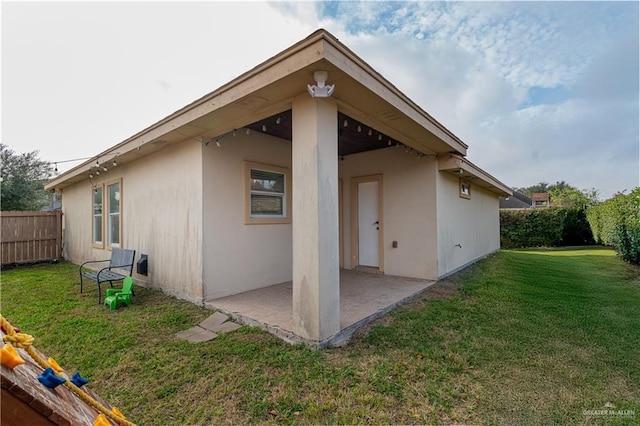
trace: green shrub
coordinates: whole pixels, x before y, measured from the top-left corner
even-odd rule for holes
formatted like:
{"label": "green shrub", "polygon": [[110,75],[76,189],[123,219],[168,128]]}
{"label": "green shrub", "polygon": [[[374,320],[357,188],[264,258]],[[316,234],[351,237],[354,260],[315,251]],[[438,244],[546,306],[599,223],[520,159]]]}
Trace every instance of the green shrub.
{"label": "green shrub", "polygon": [[640,264],[640,186],[627,195],[618,195],[604,202],[589,208],[587,212],[587,217],[593,233],[594,238],[597,243],[613,247],[624,260],[636,264]]}
{"label": "green shrub", "polygon": [[577,245],[584,245],[593,244],[594,242],[584,208],[545,208],[543,209],[509,210],[500,210],[501,247],[508,248],[543,247]]}

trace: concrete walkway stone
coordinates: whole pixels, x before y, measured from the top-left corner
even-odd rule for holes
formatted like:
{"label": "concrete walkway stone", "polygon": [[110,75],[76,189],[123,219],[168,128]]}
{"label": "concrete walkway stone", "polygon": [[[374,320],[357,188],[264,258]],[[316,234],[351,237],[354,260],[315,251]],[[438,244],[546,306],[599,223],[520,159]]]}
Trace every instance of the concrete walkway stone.
{"label": "concrete walkway stone", "polygon": [[217,335],[211,331],[198,326],[196,326],[191,328],[177,333],[176,336],[178,338],[184,339],[192,343],[196,343],[208,341],[213,339],[217,337]]}
{"label": "concrete walkway stone", "polygon": [[229,320],[228,316],[220,312],[216,312],[210,316],[198,325],[186,330],[181,331],[176,334],[176,338],[188,340],[191,343],[195,343],[208,341],[218,337],[217,333],[226,333],[234,331],[241,327],[241,326]]}
{"label": "concrete walkway stone", "polygon": [[241,327],[240,325],[230,321],[224,323],[211,328],[209,330],[213,332],[224,333],[226,333],[234,331]]}
{"label": "concrete walkway stone", "polygon": [[222,324],[229,320],[228,316],[220,312],[216,312],[211,315],[199,324],[200,327],[213,331],[213,328]]}

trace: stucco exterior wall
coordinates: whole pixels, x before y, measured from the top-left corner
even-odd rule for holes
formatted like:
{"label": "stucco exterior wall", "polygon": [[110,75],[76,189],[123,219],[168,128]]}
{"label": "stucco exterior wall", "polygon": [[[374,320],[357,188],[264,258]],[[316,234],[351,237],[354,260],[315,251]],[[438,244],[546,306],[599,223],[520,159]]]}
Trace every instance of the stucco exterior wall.
{"label": "stucco exterior wall", "polygon": [[[343,183],[343,211],[341,212],[343,220],[343,263],[345,268],[352,268],[351,237],[351,178],[377,174],[383,174],[383,234],[384,274],[427,279],[436,279],[438,270],[437,259],[436,212],[436,175],[437,163],[433,157],[418,158],[407,154],[399,146],[366,152],[348,156],[343,161],[339,161],[339,175]],[[398,248],[392,248],[392,241],[398,241]]]}
{"label": "stucco exterior wall", "polygon": [[[198,303],[202,302],[202,176],[201,144],[194,142],[186,142],[173,146],[169,146],[134,162],[120,164],[107,172],[94,177],[94,183],[98,185],[122,179],[121,213],[122,235],[121,248],[136,249],[136,262],[141,254],[147,254],[149,259],[147,276],[136,275],[134,266],[134,278],[138,283],[152,285],[178,297]],[[65,249],[67,258],[75,263],[110,258],[110,252],[107,248],[99,249],[92,247],[92,188],[88,179],[63,190],[63,206],[65,226]]]}
{"label": "stucco exterior wall", "polygon": [[244,215],[245,179],[245,161],[249,161],[291,169],[291,142],[253,131],[248,136],[244,129],[237,131],[235,137],[228,135],[222,140],[220,149],[213,142],[203,149],[204,199],[203,215],[204,225],[204,275],[205,299],[209,300],[292,280],[292,224],[245,224]]}
{"label": "stucco exterior wall", "polygon": [[[63,240],[64,246],[63,252],[65,259],[78,264],[90,260],[101,260],[109,257],[109,253],[104,250],[92,249],[92,188],[88,178],[87,180],[66,188],[65,187],[62,193],[63,226],[64,230]],[[103,182],[102,178],[99,183]]]}
{"label": "stucco exterior wall", "polygon": [[471,181],[471,198],[467,199],[459,197],[459,177],[447,172],[438,172],[437,216],[438,230],[438,254],[439,276],[441,277],[451,273],[478,259],[496,251],[500,249],[499,231],[498,196],[475,185]]}

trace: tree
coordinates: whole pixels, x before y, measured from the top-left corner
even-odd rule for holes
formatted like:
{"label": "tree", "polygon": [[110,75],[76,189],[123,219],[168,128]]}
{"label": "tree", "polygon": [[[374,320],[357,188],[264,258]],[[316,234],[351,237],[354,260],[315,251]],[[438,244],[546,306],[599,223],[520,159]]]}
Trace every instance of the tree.
{"label": "tree", "polygon": [[51,164],[38,158],[38,151],[21,154],[15,152],[6,145],[0,143],[0,193],[1,197],[0,204],[1,211],[20,211],[39,210],[49,203],[49,195],[44,189],[44,184],[53,174]]}
{"label": "tree", "polygon": [[529,187],[518,188],[514,188],[514,191],[515,190],[529,197],[530,197],[535,193],[541,193],[548,192],[549,183],[545,182],[540,182],[539,184],[533,185]]}
{"label": "tree", "polygon": [[551,204],[555,206],[570,207],[586,207],[597,204],[598,200],[598,192],[596,189],[586,190],[579,190],[576,188],[569,185],[561,188],[555,187],[550,188],[549,191],[551,198]]}

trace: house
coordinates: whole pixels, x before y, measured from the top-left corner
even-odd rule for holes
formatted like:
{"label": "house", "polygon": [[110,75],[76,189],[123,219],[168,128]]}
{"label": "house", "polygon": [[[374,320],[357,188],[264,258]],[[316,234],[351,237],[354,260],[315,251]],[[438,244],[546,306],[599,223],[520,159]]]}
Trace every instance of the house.
{"label": "house", "polygon": [[499,249],[498,197],[510,195],[512,190],[465,158],[468,146],[324,29],[320,30],[187,106],[47,183],[46,188],[62,190],[65,225],[65,255],[74,262],[107,258],[110,247],[130,248],[148,256],[148,275],[135,274],[137,282],[162,288],[165,292],[199,303],[292,280],[293,333],[310,342],[325,342],[340,331],[340,269],[357,269],[396,276],[437,280]]}
{"label": "house", "polygon": [[513,190],[513,194],[511,196],[501,197],[499,199],[499,209],[525,209],[532,208],[533,202],[531,198],[517,191]]}
{"label": "house", "polygon": [[536,193],[532,194],[532,199],[533,203],[532,206],[536,208],[547,208],[551,206],[550,198],[550,194],[547,192],[543,192],[545,193]]}

